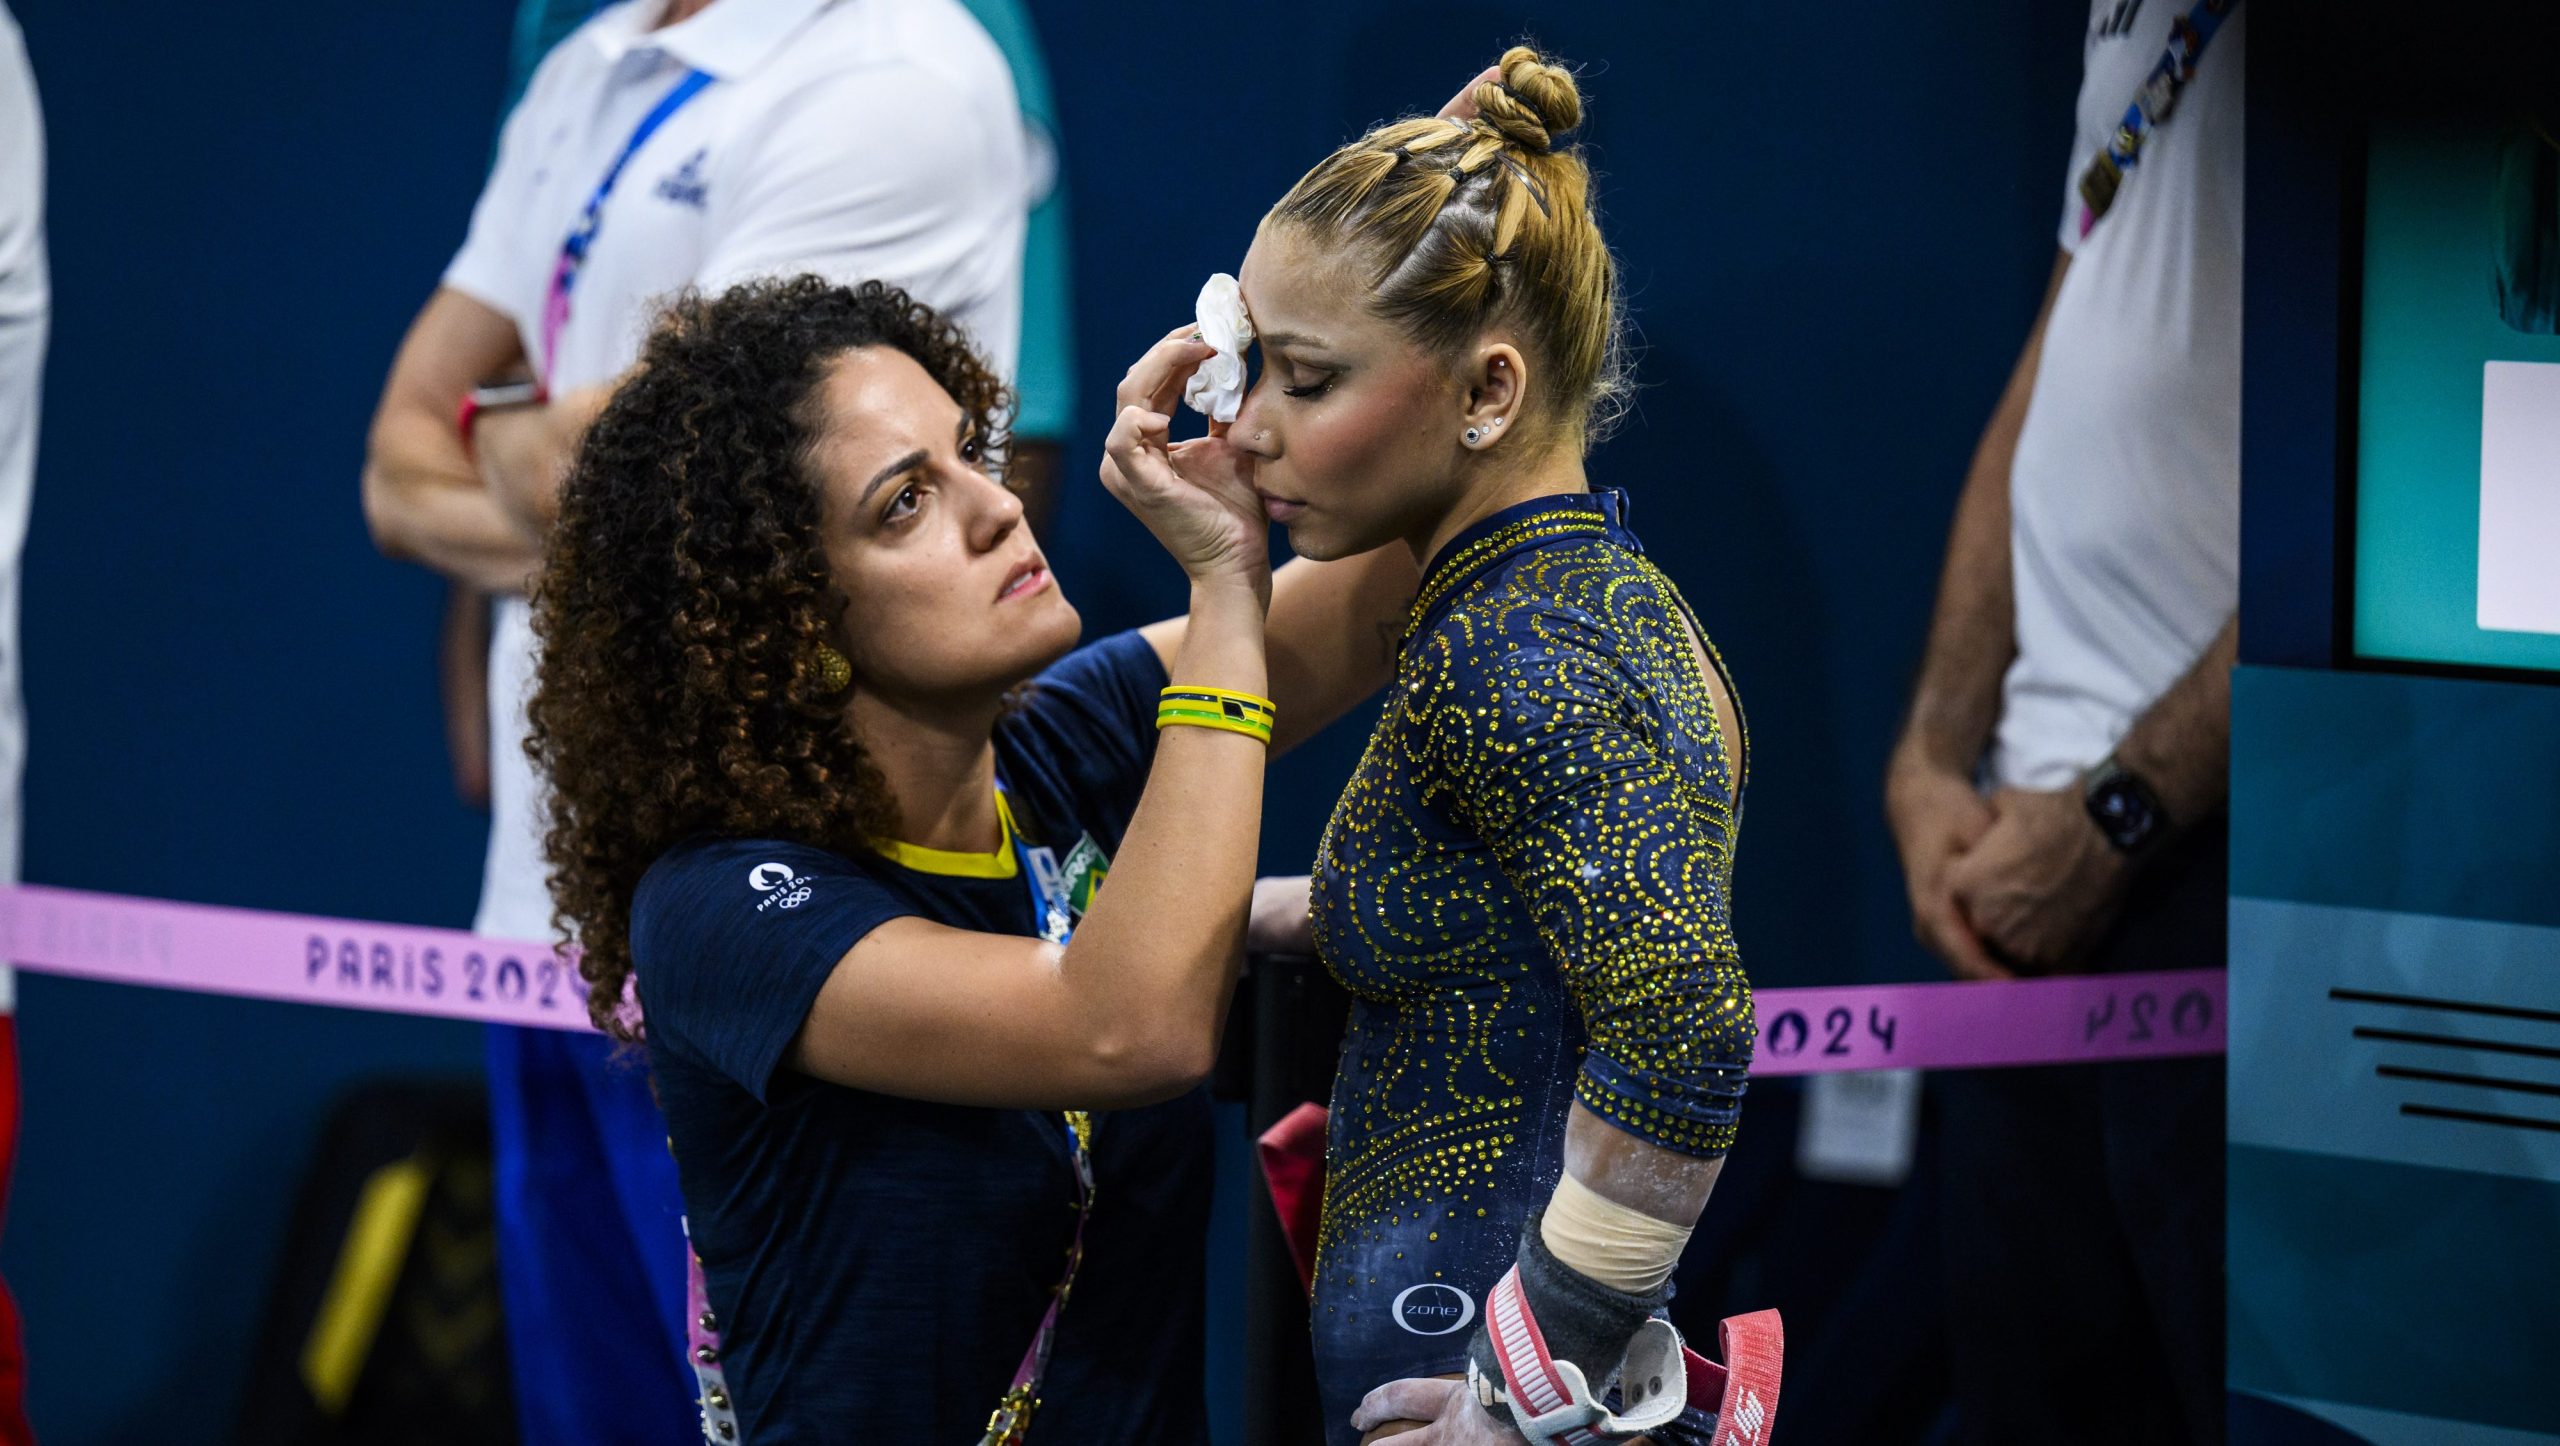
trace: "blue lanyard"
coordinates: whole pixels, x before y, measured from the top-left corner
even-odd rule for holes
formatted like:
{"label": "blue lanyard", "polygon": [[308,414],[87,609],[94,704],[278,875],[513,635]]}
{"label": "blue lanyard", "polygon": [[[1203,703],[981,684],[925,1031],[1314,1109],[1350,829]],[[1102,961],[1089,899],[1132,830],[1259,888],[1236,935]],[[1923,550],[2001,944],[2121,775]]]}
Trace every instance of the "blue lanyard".
{"label": "blue lanyard", "polygon": [[[1052,944],[1064,945],[1073,937],[1074,923],[1062,900],[1052,900],[1040,869],[1036,866],[1031,847],[1009,821],[1008,829],[1017,857],[1017,864],[1030,895],[1035,926],[1039,937]],[[1001,801],[1006,793],[1000,781],[996,787]]]}
{"label": "blue lanyard", "polygon": [[544,376],[546,387],[557,356],[559,335],[567,319],[570,292],[600,228],[602,209],[630,160],[664,123],[715,79],[707,72],[691,69],[642,119],[596,187],[563,244],[546,299],[542,328]]}
{"label": "blue lanyard", "polygon": [[2085,238],[2113,204],[2117,193],[2136,165],[2150,132],[2170,117],[2186,84],[2192,80],[2206,46],[2240,0],[2199,0],[2172,25],[2169,41],[2161,57],[2130,102],[2112,138],[2089,163],[2077,186],[2084,204],[2079,232]]}

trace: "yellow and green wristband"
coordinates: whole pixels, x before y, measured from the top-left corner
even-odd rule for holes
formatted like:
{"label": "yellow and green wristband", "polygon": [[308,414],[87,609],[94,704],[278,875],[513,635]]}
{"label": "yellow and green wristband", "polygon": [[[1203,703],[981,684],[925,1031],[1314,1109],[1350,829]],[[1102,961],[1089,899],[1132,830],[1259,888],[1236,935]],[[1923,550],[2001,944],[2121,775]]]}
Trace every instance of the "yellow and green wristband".
{"label": "yellow and green wristband", "polygon": [[1244,734],[1267,744],[1272,740],[1276,711],[1272,701],[1251,694],[1203,686],[1177,685],[1162,690],[1157,718],[1158,730],[1174,726],[1194,726]]}

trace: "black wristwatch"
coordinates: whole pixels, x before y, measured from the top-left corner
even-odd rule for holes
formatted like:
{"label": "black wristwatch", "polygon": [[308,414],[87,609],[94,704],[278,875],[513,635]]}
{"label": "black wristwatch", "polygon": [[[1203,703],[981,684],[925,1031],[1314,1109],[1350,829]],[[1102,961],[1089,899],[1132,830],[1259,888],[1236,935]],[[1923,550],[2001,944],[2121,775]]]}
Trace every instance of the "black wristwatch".
{"label": "black wristwatch", "polygon": [[2142,778],[2128,770],[2111,754],[2094,767],[2083,780],[2084,806],[2097,828],[2117,851],[2130,857],[2144,853],[2169,831],[2169,820],[2157,794]]}

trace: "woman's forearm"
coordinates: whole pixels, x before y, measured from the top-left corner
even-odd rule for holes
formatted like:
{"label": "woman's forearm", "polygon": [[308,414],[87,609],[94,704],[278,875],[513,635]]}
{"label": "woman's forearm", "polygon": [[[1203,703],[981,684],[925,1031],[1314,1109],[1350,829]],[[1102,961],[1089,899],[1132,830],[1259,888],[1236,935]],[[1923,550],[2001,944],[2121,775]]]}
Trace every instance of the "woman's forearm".
{"label": "woman's forearm", "polygon": [[[1110,877],[1060,961],[1073,995],[1084,1003],[1096,1039],[1112,1052],[1129,1054],[1137,1070],[1179,1082],[1203,1076],[1211,1063],[1242,949],[1257,860],[1266,745],[1248,736],[1207,728],[1178,726],[1163,730],[1142,799],[1112,864]],[[1255,589],[1237,583],[1195,586],[1188,626],[1170,672],[1174,683],[1268,696],[1263,600]]]}

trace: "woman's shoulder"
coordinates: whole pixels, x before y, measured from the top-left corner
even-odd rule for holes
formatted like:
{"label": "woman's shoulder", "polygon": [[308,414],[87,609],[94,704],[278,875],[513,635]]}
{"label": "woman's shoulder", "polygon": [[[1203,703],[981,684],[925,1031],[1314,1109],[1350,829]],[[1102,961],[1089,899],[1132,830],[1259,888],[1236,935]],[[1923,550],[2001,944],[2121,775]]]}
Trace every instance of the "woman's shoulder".
{"label": "woman's shoulder", "polygon": [[762,1101],[778,1064],[803,1025],[819,990],[849,951],[875,927],[924,907],[889,883],[886,863],[782,838],[701,834],[671,847],[652,864],[634,893],[628,947],[654,1059],[681,1057],[715,1072]]}
{"label": "woman's shoulder", "polygon": [[860,890],[877,879],[885,868],[879,860],[788,839],[703,833],[685,839],[661,854],[647,869],[633,892],[630,936],[635,965],[698,953],[702,934],[741,917],[787,917],[800,911],[820,890]]}
{"label": "woman's shoulder", "polygon": [[726,835],[706,832],[689,836],[662,853],[645,872],[635,892],[635,908],[653,894],[700,889],[704,884],[733,875],[751,891],[766,892],[764,885],[787,871],[794,876],[870,872],[877,861],[813,844],[776,837]]}

